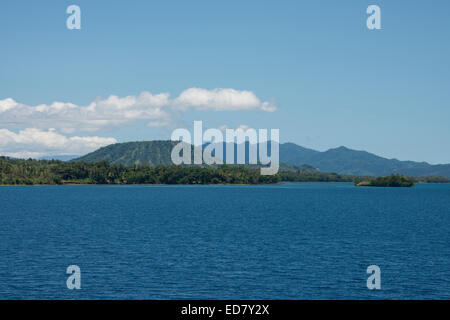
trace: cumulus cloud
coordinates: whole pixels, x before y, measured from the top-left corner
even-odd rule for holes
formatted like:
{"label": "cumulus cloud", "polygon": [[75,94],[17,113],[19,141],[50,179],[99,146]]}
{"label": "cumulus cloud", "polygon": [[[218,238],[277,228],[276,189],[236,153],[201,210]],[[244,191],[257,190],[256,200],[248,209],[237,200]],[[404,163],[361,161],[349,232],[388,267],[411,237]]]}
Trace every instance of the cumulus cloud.
{"label": "cumulus cloud", "polygon": [[117,139],[104,137],[90,136],[81,137],[79,136],[67,137],[59,133],[54,129],[50,129],[45,131],[34,128],[28,128],[17,133],[4,129],[0,129],[0,155],[22,158],[30,157],[35,158],[45,155],[79,155],[91,152],[99,148],[110,144],[117,143]]}
{"label": "cumulus cloud", "polygon": [[5,112],[11,109],[12,109],[18,105],[13,99],[9,98],[8,98],[4,100],[0,100],[0,113]]}
{"label": "cumulus cloud", "polygon": [[94,136],[72,136],[76,133],[97,131],[103,128],[125,125],[140,120],[146,121],[148,127],[170,127],[175,119],[191,109],[202,111],[234,111],[247,110],[272,112],[277,109],[276,105],[267,101],[263,101],[250,91],[231,89],[213,89],[191,88],[183,91],[177,98],[171,98],[170,93],[163,93],[155,94],[145,91],[136,96],[132,95],[124,97],[112,95],[105,99],[99,98],[86,105],[81,106],[70,102],[61,102],[57,101],[50,104],[28,105],[18,102],[11,98],[0,100],[0,154],[16,157],[39,157],[43,155],[75,155],[87,153],[109,144],[116,143],[115,138],[106,138]]}
{"label": "cumulus cloud", "polygon": [[138,120],[147,120],[150,127],[168,126],[180,111],[185,111],[191,108],[198,110],[229,111],[250,110],[259,110],[271,112],[276,110],[276,106],[272,103],[261,101],[252,91],[241,91],[233,89],[216,89],[210,90],[198,88],[191,88],[182,92],[177,98],[171,99],[169,93],[153,94],[149,92],[143,92],[137,96],[120,97],[112,95],[105,99],[97,99],[85,107],[68,102],[56,102],[31,106],[17,102],[11,98],[0,100],[0,127],[6,128],[30,127],[45,130],[53,126],[64,133],[71,133],[79,131],[94,131],[106,127],[116,126]]}
{"label": "cumulus cloud", "polygon": [[98,99],[86,106],[79,106],[72,103],[64,102],[54,102],[49,105],[43,104],[35,106],[30,106],[19,103],[10,98],[4,100],[0,100],[0,126],[4,128],[10,128],[22,126],[44,129],[51,127],[55,127],[66,133],[78,131],[95,131],[103,127],[120,125],[130,121],[143,119],[146,120],[157,119],[159,120],[168,118],[169,114],[162,109],[169,104],[169,94],[166,93],[154,95],[148,92],[144,92],[137,96],[128,96],[122,98],[112,95],[106,99]]}
{"label": "cumulus cloud", "polygon": [[182,110],[185,110],[189,108],[194,108],[198,110],[232,111],[245,110],[261,110],[271,112],[276,110],[276,106],[268,102],[262,102],[252,91],[241,91],[233,89],[216,89],[210,90],[199,88],[191,88],[182,92],[179,97],[174,100],[174,106]]}

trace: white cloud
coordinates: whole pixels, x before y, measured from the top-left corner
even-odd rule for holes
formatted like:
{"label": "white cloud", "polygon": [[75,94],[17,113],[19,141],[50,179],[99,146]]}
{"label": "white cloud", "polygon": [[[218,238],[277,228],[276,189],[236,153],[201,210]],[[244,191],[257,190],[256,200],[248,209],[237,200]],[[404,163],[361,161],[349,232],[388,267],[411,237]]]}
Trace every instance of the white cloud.
{"label": "white cloud", "polygon": [[169,93],[153,94],[149,92],[143,92],[136,96],[119,97],[113,94],[105,99],[99,98],[85,106],[80,106],[70,102],[57,102],[32,106],[20,103],[11,98],[0,100],[0,155],[6,155],[16,157],[39,157],[43,155],[73,155],[84,154],[95,150],[103,146],[118,142],[113,138],[105,138],[94,136],[72,136],[80,132],[93,132],[103,128],[124,125],[140,120],[146,121],[148,127],[170,127],[174,120],[190,109],[205,111],[234,111],[247,110],[271,112],[275,111],[277,107],[272,103],[262,101],[251,91],[243,91],[232,89],[213,89],[191,88],[184,91],[177,97],[172,99]]}
{"label": "white cloud", "polygon": [[276,110],[276,106],[268,102],[262,102],[252,91],[241,91],[233,89],[216,89],[210,90],[199,88],[191,88],[182,92],[179,97],[174,100],[174,106],[181,110],[185,110],[189,108],[194,108],[198,110],[232,111],[245,110],[258,110],[258,109],[271,112]]}
{"label": "white cloud", "polygon": [[63,132],[68,133],[79,131],[94,131],[109,126],[116,126],[139,119],[149,120],[153,119],[158,120],[164,119],[169,117],[168,112],[162,109],[169,104],[169,94],[164,93],[155,95],[147,92],[143,92],[138,96],[129,96],[121,98],[113,95],[105,99],[98,99],[94,101],[87,106],[79,106],[72,103],[59,102],[55,102],[49,105],[44,104],[35,106],[30,106],[18,103],[11,99],[0,100],[0,126],[6,128],[13,128],[22,126],[43,129],[47,129],[50,127],[55,127]]}
{"label": "white cloud", "polygon": [[191,108],[198,110],[228,111],[251,110],[259,110],[271,112],[276,110],[276,106],[268,102],[262,102],[252,91],[241,91],[233,89],[216,89],[210,90],[198,88],[191,88],[184,91],[175,99],[171,99],[169,93],[153,94],[149,92],[143,92],[137,96],[120,97],[112,95],[105,99],[97,99],[85,107],[68,102],[54,102],[48,105],[44,104],[31,106],[19,103],[10,98],[0,100],[0,127],[12,129],[16,128],[31,127],[46,130],[53,127],[64,133],[84,132],[95,131],[105,127],[117,126],[139,120],[147,120],[150,127],[161,126],[168,126],[175,117],[179,116],[179,111],[185,111]]}
{"label": "white cloud", "polygon": [[17,133],[4,129],[0,129],[0,155],[23,158],[28,157],[36,158],[45,155],[81,155],[95,150],[99,148],[110,144],[117,143],[117,139],[93,136],[82,137],[78,136],[71,137],[67,137],[59,133],[54,129],[50,129],[46,131],[34,128],[28,128]]}
{"label": "white cloud", "polygon": [[8,98],[4,100],[0,100],[0,113],[7,111],[16,107],[17,105],[17,104],[13,99],[9,98]]}

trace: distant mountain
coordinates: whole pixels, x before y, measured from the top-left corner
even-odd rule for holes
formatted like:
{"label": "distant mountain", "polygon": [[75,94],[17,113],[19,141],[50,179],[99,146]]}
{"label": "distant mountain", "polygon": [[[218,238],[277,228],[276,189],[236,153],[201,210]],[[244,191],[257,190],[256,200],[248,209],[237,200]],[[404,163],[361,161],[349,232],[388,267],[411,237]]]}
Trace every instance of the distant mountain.
{"label": "distant mountain", "polygon": [[358,151],[342,147],[331,149],[324,152],[320,152],[303,148],[293,144],[284,144],[280,146],[280,160],[297,165],[301,163],[306,163],[311,165],[323,172],[333,172],[341,174],[377,176],[384,176],[392,174],[401,174],[409,176],[441,176],[450,177],[450,164],[435,165],[431,165],[425,162],[401,161],[394,159],[387,159],[370,153],[365,151]]}
{"label": "distant mountain", "polygon": [[306,159],[311,159],[322,153],[312,149],[305,148],[296,144],[292,143],[283,143],[285,144],[280,144],[279,148],[280,152],[280,158],[284,162],[294,164],[312,164],[306,161],[305,163]]}
{"label": "distant mountain", "polygon": [[[343,174],[370,176],[384,176],[396,173],[411,176],[441,176],[450,177],[450,164],[436,165],[431,165],[425,162],[402,161],[380,157],[365,151],[357,151],[342,147],[332,149],[322,152],[302,147],[292,143],[280,144],[280,163],[286,163],[280,167],[286,170],[297,170],[300,166],[307,164],[323,172],[331,172]],[[107,146],[72,161],[80,161],[93,162],[105,160],[117,164],[129,165],[146,163],[155,166],[160,164],[165,165],[171,165],[171,149],[179,142],[165,141],[147,141],[143,142],[134,142],[120,143]],[[311,168],[305,165],[302,169]]]}
{"label": "distant mountain", "polygon": [[78,157],[80,156],[74,155],[58,155],[56,156],[44,156],[37,159],[38,160],[56,160],[65,161],[69,161]]}
{"label": "distant mountain", "polygon": [[[171,155],[172,148],[179,142],[165,141],[145,141],[141,142],[134,142],[120,143],[106,146],[84,156],[72,160],[72,161],[83,162],[92,162],[107,161],[111,163],[127,165],[128,166],[136,164],[148,164],[152,166],[163,165],[172,165]],[[280,163],[280,169],[284,171],[292,171],[313,172],[318,170],[308,164],[302,164],[296,165],[288,163]],[[248,161],[248,153],[246,151],[246,161]],[[236,145],[235,147],[235,159],[237,154]],[[225,145],[224,147],[224,157],[226,156]],[[246,150],[248,151],[248,145],[247,143]],[[254,167],[250,165],[249,167]]]}
{"label": "distant mountain", "polygon": [[119,143],[106,146],[79,158],[73,160],[73,161],[96,162],[105,160],[115,164],[123,164],[128,166],[136,164],[148,164],[152,166],[163,165],[172,165],[171,156],[172,148],[179,142],[165,141],[145,141],[143,142],[133,142]]}

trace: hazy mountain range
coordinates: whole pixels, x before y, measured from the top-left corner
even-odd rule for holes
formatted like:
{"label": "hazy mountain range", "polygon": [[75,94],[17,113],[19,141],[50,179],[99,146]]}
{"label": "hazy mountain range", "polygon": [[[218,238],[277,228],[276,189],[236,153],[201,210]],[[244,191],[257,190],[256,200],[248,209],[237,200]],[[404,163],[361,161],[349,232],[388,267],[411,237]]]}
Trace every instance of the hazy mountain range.
{"label": "hazy mountain range", "polygon": [[304,148],[293,143],[280,144],[280,161],[294,164],[303,163],[309,164],[324,172],[334,172],[344,174],[382,176],[388,175],[392,173],[398,173],[411,176],[450,176],[450,164],[446,164],[432,165],[425,162],[403,161],[395,159],[387,159],[365,151],[359,151],[341,147],[335,148],[322,152],[310,149]]}
{"label": "hazy mountain range", "polygon": [[[384,176],[393,173],[399,173],[411,176],[441,176],[450,177],[450,164],[432,165],[425,162],[401,161],[394,159],[387,159],[370,153],[365,151],[358,151],[342,147],[332,149],[322,152],[302,147],[293,143],[280,144],[280,162],[285,164],[281,168],[295,168],[296,166],[309,165],[323,172],[332,172],[342,174],[378,176]],[[134,142],[120,143],[107,146],[81,157],[77,158],[71,161],[83,161],[92,162],[105,160],[114,163],[128,165],[148,163],[153,166],[160,165],[168,165],[172,164],[170,153],[171,154],[172,147],[179,142],[165,141],[147,141],[143,142]]]}

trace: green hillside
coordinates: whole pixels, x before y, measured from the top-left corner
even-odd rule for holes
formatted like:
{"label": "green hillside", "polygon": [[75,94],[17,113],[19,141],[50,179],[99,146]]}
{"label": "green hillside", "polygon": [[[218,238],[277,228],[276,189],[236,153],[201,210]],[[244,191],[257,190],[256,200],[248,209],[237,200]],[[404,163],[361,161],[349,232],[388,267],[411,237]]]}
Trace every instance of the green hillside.
{"label": "green hillside", "polygon": [[[154,167],[160,165],[168,166],[172,165],[171,154],[172,148],[179,142],[167,141],[145,141],[143,142],[134,142],[120,143],[107,146],[81,157],[71,160],[75,162],[94,162],[107,161],[114,164],[121,164],[127,166],[144,164]],[[297,171],[306,172],[311,172],[318,171],[313,167],[305,164],[297,165],[285,163],[280,163],[280,171],[286,171],[293,172]],[[259,166],[253,165],[244,165],[249,168],[256,168]]]}
{"label": "green hillside", "polygon": [[[387,176],[391,174],[400,174],[414,177],[433,176],[450,177],[450,164],[432,165],[425,162],[401,161],[394,159],[388,159],[363,151],[352,150],[344,147],[336,148],[321,152],[305,148],[292,143],[280,144],[280,171],[295,171],[307,164],[309,169],[314,171],[317,169],[322,172],[333,172],[339,174],[363,176]],[[113,144],[71,161],[96,162],[105,160],[112,163],[125,165],[146,164],[151,166],[164,165],[171,165],[171,149],[179,142],[165,141],[145,141],[141,142],[132,142]]]}
{"label": "green hillside", "polygon": [[141,142],[135,142],[119,143],[107,146],[81,157],[71,161],[84,162],[92,162],[107,161],[114,164],[122,164],[126,166],[145,164],[152,166],[163,165],[172,165],[171,154],[172,148],[179,142],[165,141],[145,141]]}

